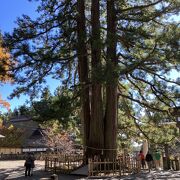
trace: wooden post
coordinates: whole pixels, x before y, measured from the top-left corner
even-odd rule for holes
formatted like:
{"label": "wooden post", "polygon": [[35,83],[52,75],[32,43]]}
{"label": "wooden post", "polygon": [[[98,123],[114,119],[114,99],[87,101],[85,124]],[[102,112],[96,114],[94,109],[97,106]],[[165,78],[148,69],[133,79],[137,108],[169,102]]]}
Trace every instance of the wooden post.
{"label": "wooden post", "polygon": [[47,156],[45,159],[45,171],[47,171]]}
{"label": "wooden post", "polygon": [[51,180],[58,180],[58,175],[54,174],[52,175],[51,176]]}
{"label": "wooden post", "polygon": [[165,157],[163,157],[163,164],[164,170],[169,170],[171,168],[170,165],[169,151],[169,149],[168,144],[165,144],[164,147],[165,153]]}
{"label": "wooden post", "polygon": [[54,158],[54,172],[56,173],[57,168],[56,170],[57,163],[56,165],[57,161],[57,158]]}
{"label": "wooden post", "polygon": [[105,160],[104,165],[104,172],[106,175],[107,172],[107,168],[106,170],[107,166],[107,161],[105,157],[104,162]]}
{"label": "wooden post", "polygon": [[52,170],[53,169],[52,162],[53,161],[51,157],[50,162],[50,169]]}
{"label": "wooden post", "polygon": [[121,176],[121,162],[120,158],[118,159],[119,163],[119,176]]}
{"label": "wooden post", "polygon": [[176,171],[179,171],[180,169],[180,162],[177,156],[176,155],[175,160]]}
{"label": "wooden post", "polygon": [[98,167],[97,165],[98,169],[98,175],[99,173],[101,177],[101,162],[102,164],[100,157],[98,157],[97,163]]}
{"label": "wooden post", "polygon": [[117,175],[117,159],[115,159],[115,172]]}
{"label": "wooden post", "polygon": [[169,170],[170,168],[170,161],[169,157],[163,157],[163,169],[165,170]]}
{"label": "wooden post", "polygon": [[113,176],[115,173],[115,169],[114,164],[115,166],[115,161],[113,157],[112,161],[113,165],[112,166]]}

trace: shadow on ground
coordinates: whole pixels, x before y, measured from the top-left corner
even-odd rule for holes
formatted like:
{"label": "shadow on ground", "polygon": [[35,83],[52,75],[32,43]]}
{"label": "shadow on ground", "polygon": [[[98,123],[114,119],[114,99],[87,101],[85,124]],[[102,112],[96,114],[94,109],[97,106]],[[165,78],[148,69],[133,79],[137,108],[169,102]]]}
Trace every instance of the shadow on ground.
{"label": "shadow on ground", "polygon": [[[51,176],[53,173],[43,171],[42,169],[40,170],[36,170],[33,172],[33,176],[29,177],[27,176],[26,178],[24,175],[24,168],[19,168],[21,169],[15,169],[17,170],[11,169],[11,170],[9,169],[5,171],[0,170],[0,180],[40,180],[40,178],[46,178],[51,177]],[[58,179],[63,180],[71,180],[86,179],[81,176],[71,175],[65,175],[61,174],[57,176],[60,178]]]}
{"label": "shadow on ground", "polygon": [[25,177],[25,168],[21,166],[17,166],[16,168],[0,169],[0,180],[4,180],[8,179],[6,180],[14,179],[21,180],[25,179],[38,180],[43,177],[50,177],[50,176],[52,173],[51,174],[47,172],[45,172],[41,169],[38,166],[35,170],[34,168],[33,176],[31,177]]}
{"label": "shadow on ground", "polygon": [[[169,170],[171,171],[151,171],[150,173],[147,171],[141,171],[141,173],[137,174],[133,174],[128,176],[119,178],[120,177],[113,177],[89,178],[81,176],[75,175],[64,175],[60,174],[58,175],[59,179],[60,180],[80,180],[91,179],[95,179],[118,180],[180,180],[180,171],[173,171]],[[24,167],[20,166],[15,169],[0,169],[0,180],[40,180],[40,178],[46,178],[50,177],[53,173],[47,172],[43,172],[45,171],[41,168],[42,169],[38,169],[38,167],[35,169],[32,177],[25,177],[24,174]]]}

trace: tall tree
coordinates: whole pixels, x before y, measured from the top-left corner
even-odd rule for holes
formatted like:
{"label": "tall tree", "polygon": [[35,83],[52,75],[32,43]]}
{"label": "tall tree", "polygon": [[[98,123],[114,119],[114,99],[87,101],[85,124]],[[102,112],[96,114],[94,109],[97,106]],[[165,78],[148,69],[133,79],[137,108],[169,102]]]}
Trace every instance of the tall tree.
{"label": "tall tree", "polygon": [[[91,12],[85,5],[86,1],[66,0],[59,1],[55,0],[41,0],[38,10],[40,17],[34,20],[27,16],[17,19],[18,27],[14,29],[13,34],[5,34],[6,44],[11,50],[13,57],[17,59],[16,67],[12,69],[15,76],[15,81],[19,83],[19,87],[14,91],[13,96],[23,92],[27,92],[32,95],[35,95],[37,91],[41,89],[41,84],[45,82],[47,76],[51,76],[62,81],[65,86],[71,88],[75,91],[80,89],[82,108],[84,123],[85,146],[89,149],[116,149],[117,99],[117,84],[118,86],[118,96],[126,102],[131,102],[132,107],[137,109],[142,108],[147,111],[157,111],[168,113],[168,107],[177,106],[179,90],[179,80],[172,80],[169,74],[173,71],[178,71],[180,67],[178,63],[179,51],[179,26],[177,22],[166,21],[167,16],[176,14],[179,10],[180,2],[172,0],[138,0],[119,1],[111,0],[105,1],[91,0]],[[137,118],[137,116],[131,108],[128,112],[130,117]],[[106,105],[103,106],[102,91],[105,98],[106,96]],[[106,157],[113,153],[105,153]],[[165,106],[159,106],[160,101]],[[158,102],[153,100],[158,98]]]}
{"label": "tall tree", "polygon": [[103,114],[102,93],[102,85],[100,81],[99,83],[96,77],[97,75],[96,71],[97,72],[100,68],[101,70],[101,48],[100,27],[100,4],[99,0],[92,0],[91,5],[91,22],[92,26],[91,45],[91,57],[92,77],[91,75],[92,81],[91,90],[92,94],[91,99],[91,113],[90,134],[90,147],[92,152],[95,153],[101,153],[101,150],[99,152],[95,152],[94,149],[102,149],[104,148],[104,125]]}
{"label": "tall tree", "polygon": [[104,128],[105,134],[105,149],[112,149],[112,151],[108,150],[106,152],[106,156],[112,159],[116,155],[117,143],[117,115],[117,93],[118,77],[116,73],[117,65],[118,65],[116,47],[117,49],[116,26],[117,21],[116,19],[115,2],[114,0],[110,0],[108,1],[107,2],[107,60],[106,64],[107,68],[107,73],[110,74],[111,79],[108,79],[106,85],[106,104],[105,125],[105,130]]}
{"label": "tall tree", "polygon": [[90,128],[89,130],[90,125],[90,121],[91,117],[90,112],[90,100],[89,96],[90,92],[89,81],[89,65],[88,61],[87,44],[86,22],[85,13],[85,1],[83,0],[78,0],[77,3],[77,9],[78,13],[77,18],[77,31],[78,43],[77,48],[78,58],[79,64],[78,62],[79,79],[81,87],[81,97],[82,115],[81,119],[83,128],[83,138],[84,144],[85,146],[89,146],[89,138]]}

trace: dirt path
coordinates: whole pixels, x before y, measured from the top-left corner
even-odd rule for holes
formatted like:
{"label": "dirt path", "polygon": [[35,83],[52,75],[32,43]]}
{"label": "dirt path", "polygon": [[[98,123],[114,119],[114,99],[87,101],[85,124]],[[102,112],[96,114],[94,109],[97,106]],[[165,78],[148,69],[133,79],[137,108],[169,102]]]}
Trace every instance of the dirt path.
{"label": "dirt path", "polygon": [[[19,179],[19,177],[24,177],[24,160],[15,160],[13,161],[0,161],[0,179]],[[36,172],[38,172],[43,171],[44,167],[44,161],[35,161],[36,168],[35,166],[34,170],[34,174],[36,174]]]}
{"label": "dirt path", "polygon": [[[0,161],[0,180],[8,180],[12,179],[17,180],[38,180],[41,178],[45,177],[49,177],[53,174],[51,173],[44,172],[44,161],[35,161],[36,166],[34,169],[34,173],[33,177],[25,177],[24,174],[24,161],[20,160],[16,160],[18,161]],[[131,175],[127,177],[121,178],[116,177],[98,178],[98,179],[99,180],[103,179],[114,180],[160,180],[180,180],[180,171],[174,171],[168,170],[170,171],[151,171],[150,173],[147,171],[142,171],[140,174],[136,175]],[[82,180],[89,179],[86,177],[72,175],[59,175],[59,180]],[[96,179],[97,179],[97,178],[93,178]]]}

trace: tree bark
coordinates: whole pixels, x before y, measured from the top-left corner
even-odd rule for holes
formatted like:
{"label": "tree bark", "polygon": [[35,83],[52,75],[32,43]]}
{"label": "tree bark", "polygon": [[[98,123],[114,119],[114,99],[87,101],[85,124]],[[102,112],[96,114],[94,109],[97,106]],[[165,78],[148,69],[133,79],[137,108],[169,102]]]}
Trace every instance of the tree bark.
{"label": "tree bark", "polygon": [[100,155],[102,151],[100,149],[104,149],[104,128],[103,115],[102,94],[102,86],[100,82],[96,81],[96,78],[93,76],[95,75],[97,71],[97,67],[101,69],[101,50],[100,29],[100,15],[99,4],[99,0],[92,0],[91,9],[91,15],[92,29],[91,48],[92,64],[91,62],[92,68],[92,88],[91,109],[91,113],[90,134],[90,145],[89,150],[91,151],[90,155]]}
{"label": "tree bark", "polygon": [[111,159],[115,158],[116,154],[117,142],[117,84],[116,69],[117,63],[116,48],[117,44],[116,37],[116,22],[115,5],[114,0],[107,0],[107,70],[110,71],[111,76],[111,80],[107,80],[106,91],[106,102],[105,123],[105,140],[104,138],[105,145],[105,149],[107,149],[105,152],[105,157]]}
{"label": "tree bark", "polygon": [[[81,88],[81,97],[82,115],[82,119],[81,119],[83,127],[83,142],[85,147],[88,146],[89,136],[90,116],[90,107],[89,88],[89,79],[88,72],[89,74],[88,61],[87,50],[86,39],[86,35],[85,16],[85,7],[84,0],[78,0],[77,3],[78,14],[77,19],[77,25],[78,45],[77,49],[78,55],[78,69],[80,82]],[[85,152],[86,157],[87,156],[87,152]]]}

